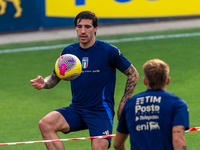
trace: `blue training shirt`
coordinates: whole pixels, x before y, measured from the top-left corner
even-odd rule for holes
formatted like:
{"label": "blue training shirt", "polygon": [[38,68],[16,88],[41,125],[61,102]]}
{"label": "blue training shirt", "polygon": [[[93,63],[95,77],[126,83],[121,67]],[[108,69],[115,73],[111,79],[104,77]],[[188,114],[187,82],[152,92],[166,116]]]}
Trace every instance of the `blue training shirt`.
{"label": "blue training shirt", "polygon": [[122,72],[124,72],[132,63],[124,57],[121,53],[118,48],[112,45],[102,41],[96,40],[95,44],[91,48],[85,49],[81,48],[79,42],[68,46],[62,51],[61,55],[68,54],[72,54],[78,57],[82,64],[82,72],[80,76],[71,82],[72,102],[71,106],[74,106],[78,108],[96,109],[94,110],[101,109],[107,107],[111,108],[114,112],[114,94],[116,78],[116,68]]}
{"label": "blue training shirt", "polygon": [[149,88],[147,91],[140,93],[136,95],[126,102],[118,125],[117,131],[126,134],[130,134],[131,150],[173,150],[172,137],[172,127],[178,125],[184,125],[188,130],[189,126],[189,114],[187,105],[185,101],[174,95],[170,93],[163,90],[155,91]]}

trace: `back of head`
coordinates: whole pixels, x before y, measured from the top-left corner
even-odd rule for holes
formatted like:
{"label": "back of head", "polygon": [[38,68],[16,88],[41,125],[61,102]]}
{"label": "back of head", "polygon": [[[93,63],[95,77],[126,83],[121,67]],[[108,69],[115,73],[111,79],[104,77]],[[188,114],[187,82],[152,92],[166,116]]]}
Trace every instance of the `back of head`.
{"label": "back of head", "polygon": [[143,65],[143,67],[145,75],[146,79],[147,78],[150,89],[151,87],[154,90],[161,90],[166,84],[167,79],[169,74],[169,68],[168,64],[167,64],[161,60],[157,59],[153,59],[148,61]]}
{"label": "back of head", "polygon": [[92,20],[93,24],[93,26],[94,28],[98,26],[98,18],[93,12],[89,11],[83,11],[79,13],[76,17],[74,21],[74,25],[77,26],[77,23],[81,21],[83,19],[88,19]]}

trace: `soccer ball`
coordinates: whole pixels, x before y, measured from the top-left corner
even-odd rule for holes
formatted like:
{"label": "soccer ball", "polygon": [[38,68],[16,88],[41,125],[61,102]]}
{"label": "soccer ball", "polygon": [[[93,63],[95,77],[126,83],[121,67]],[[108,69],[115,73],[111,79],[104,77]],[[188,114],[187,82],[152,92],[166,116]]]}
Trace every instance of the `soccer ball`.
{"label": "soccer ball", "polygon": [[63,80],[70,81],[74,80],[75,79],[81,74],[82,70],[82,66],[80,60],[74,55],[70,54],[67,54],[60,56],[57,60],[55,64],[55,71],[58,77]]}

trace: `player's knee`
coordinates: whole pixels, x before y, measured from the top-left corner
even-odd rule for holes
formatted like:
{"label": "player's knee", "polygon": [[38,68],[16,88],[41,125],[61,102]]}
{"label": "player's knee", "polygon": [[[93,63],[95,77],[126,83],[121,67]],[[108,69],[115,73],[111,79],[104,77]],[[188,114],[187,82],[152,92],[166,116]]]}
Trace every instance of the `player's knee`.
{"label": "player's knee", "polygon": [[44,133],[47,132],[49,132],[51,129],[50,125],[44,120],[46,119],[41,119],[38,124],[40,131]]}
{"label": "player's knee", "polygon": [[[92,150],[105,150],[102,146],[98,145],[97,145],[93,147],[92,146]],[[107,150],[107,148],[105,149]]]}
{"label": "player's knee", "polygon": [[114,149],[119,149],[119,145],[116,143],[113,144]]}
{"label": "player's knee", "polygon": [[92,150],[107,150],[109,146],[109,142],[105,139],[94,139],[92,143]]}

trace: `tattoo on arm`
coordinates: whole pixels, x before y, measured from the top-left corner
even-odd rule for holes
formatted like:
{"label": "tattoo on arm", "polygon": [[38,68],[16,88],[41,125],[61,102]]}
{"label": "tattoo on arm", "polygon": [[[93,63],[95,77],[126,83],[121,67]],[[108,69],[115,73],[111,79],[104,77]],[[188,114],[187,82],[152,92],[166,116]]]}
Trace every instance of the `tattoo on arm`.
{"label": "tattoo on arm", "polygon": [[173,131],[173,133],[181,133],[181,131]]}
{"label": "tattoo on arm", "polygon": [[182,149],[185,150],[187,149],[186,146],[183,146]]}
{"label": "tattoo on arm", "polygon": [[[181,128],[176,130],[171,133],[184,133],[185,131],[185,127],[183,127]],[[182,150],[186,150],[187,149],[186,145],[183,145],[182,148]]]}
{"label": "tattoo on arm", "polygon": [[54,73],[53,73],[49,76],[48,76],[44,79],[45,83],[45,87],[43,88],[48,89],[52,88],[58,84],[61,79]]}
{"label": "tattoo on arm", "polygon": [[185,127],[181,128],[180,130],[174,131],[172,132],[175,133],[181,133],[181,131],[184,132],[185,131]]}
{"label": "tattoo on arm", "polygon": [[124,73],[124,74],[128,76],[128,78],[126,84],[125,91],[121,101],[122,103],[126,103],[127,100],[130,99],[134,91],[138,81],[139,75],[137,71],[133,66],[132,64]]}

